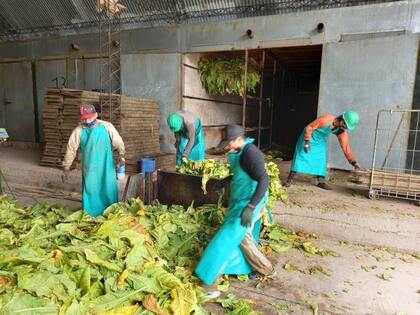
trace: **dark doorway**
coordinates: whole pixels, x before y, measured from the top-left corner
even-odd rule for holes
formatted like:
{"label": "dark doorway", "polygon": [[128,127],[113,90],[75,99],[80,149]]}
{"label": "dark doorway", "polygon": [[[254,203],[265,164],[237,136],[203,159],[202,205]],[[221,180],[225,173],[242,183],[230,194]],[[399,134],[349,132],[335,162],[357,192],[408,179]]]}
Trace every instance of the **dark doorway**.
{"label": "dark doorway", "polygon": [[291,47],[285,48],[271,49],[271,51],[277,61],[277,68],[275,81],[274,112],[275,128],[274,142],[286,150],[293,152],[297,139],[305,126],[317,117],[320,75],[321,68],[322,46]]}

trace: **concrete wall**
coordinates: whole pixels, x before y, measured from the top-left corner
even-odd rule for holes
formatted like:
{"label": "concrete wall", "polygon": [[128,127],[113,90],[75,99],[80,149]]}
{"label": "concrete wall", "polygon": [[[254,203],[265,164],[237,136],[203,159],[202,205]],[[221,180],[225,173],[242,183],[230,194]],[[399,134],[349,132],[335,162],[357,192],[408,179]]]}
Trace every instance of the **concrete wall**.
{"label": "concrete wall", "polygon": [[[331,113],[338,115],[347,110],[357,110],[361,117],[361,124],[350,135],[351,146],[358,160],[367,167],[371,166],[377,112],[381,109],[386,109],[398,106],[404,109],[411,109],[416,66],[417,52],[420,38],[416,35],[402,35],[391,37],[366,39],[336,43],[329,43],[324,46],[322,63],[318,114]],[[341,168],[349,168],[336,139],[331,137],[329,144],[329,166]],[[386,127],[395,130],[400,120],[395,114]],[[408,138],[399,138],[394,142],[402,146],[407,142]],[[381,150],[378,160],[384,159],[385,150]]]}
{"label": "concrete wall", "polygon": [[[163,117],[179,108],[181,84],[180,62],[182,53],[293,46],[323,44],[324,50],[319,112],[339,112],[347,107],[350,95],[358,96],[353,108],[365,113],[367,103],[369,109],[363,119],[370,125],[372,112],[379,107],[391,105],[398,101],[404,106],[409,107],[413,88],[412,81],[417,53],[416,47],[420,30],[420,0],[412,0],[373,5],[304,12],[217,22],[131,30],[124,31],[121,35],[122,59],[122,91],[127,94],[143,97],[155,97],[160,100]],[[88,34],[0,44],[0,62],[21,61],[37,62],[41,60],[73,58],[83,59],[98,57],[98,35]],[[86,61],[85,65],[90,64],[91,70],[85,70],[83,87],[89,89],[96,87],[94,80],[98,79],[95,61]],[[367,132],[364,141],[353,141],[353,148],[358,155],[372,148],[371,132]],[[169,150],[173,141],[168,132],[164,119],[161,120],[162,149]],[[331,151],[330,166],[344,167],[345,163],[335,147]],[[319,34],[314,30],[319,22],[325,23],[325,32]],[[256,35],[252,40],[243,35],[247,29],[252,29]],[[37,84],[38,102],[43,94],[43,83]],[[80,45],[80,51],[72,51],[70,47],[72,42]],[[369,164],[368,154],[363,155],[362,162]],[[377,66],[363,66],[362,62],[372,63]],[[393,86],[385,80],[396,80]],[[45,76],[45,83],[48,77],[45,73],[36,77]],[[372,84],[372,80],[377,80],[379,84]],[[365,82],[368,87],[362,87]]]}

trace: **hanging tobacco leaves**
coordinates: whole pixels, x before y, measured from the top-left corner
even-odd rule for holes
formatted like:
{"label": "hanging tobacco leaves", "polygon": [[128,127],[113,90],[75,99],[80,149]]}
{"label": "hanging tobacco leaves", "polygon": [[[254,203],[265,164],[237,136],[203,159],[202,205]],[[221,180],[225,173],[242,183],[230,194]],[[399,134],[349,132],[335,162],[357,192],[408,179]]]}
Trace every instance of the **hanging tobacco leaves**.
{"label": "hanging tobacco leaves", "polygon": [[[198,63],[198,69],[203,87],[209,94],[225,96],[226,95],[236,94],[242,96],[244,95],[244,80],[245,76],[244,65],[244,59],[239,58],[233,59],[211,58],[201,58]],[[251,58],[249,60],[247,74],[247,92],[254,92],[261,79],[260,66],[258,62]]]}

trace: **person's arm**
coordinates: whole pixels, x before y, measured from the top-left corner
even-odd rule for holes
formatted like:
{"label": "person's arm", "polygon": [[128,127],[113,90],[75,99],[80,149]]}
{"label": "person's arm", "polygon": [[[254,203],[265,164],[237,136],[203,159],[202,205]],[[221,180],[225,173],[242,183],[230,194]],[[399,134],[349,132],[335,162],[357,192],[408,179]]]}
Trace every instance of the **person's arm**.
{"label": "person's arm", "polygon": [[175,139],[176,140],[175,143],[175,148],[178,149],[180,142],[180,134],[181,133],[178,132],[174,133]]}
{"label": "person's arm", "polygon": [[118,150],[120,157],[124,157],[124,156],[126,152],[125,146],[122,138],[119,133],[116,129],[111,123],[107,122],[102,122],[105,126],[113,147],[114,148]]}
{"label": "person's arm", "polygon": [[305,131],[304,140],[306,141],[310,141],[312,132],[317,129],[323,127],[325,127],[327,125],[337,117],[335,116],[330,114],[326,114],[321,116],[306,126]]}
{"label": "person's arm", "polygon": [[257,182],[257,186],[255,191],[251,199],[249,204],[253,207],[257,206],[258,204],[263,198],[268,189],[269,179],[265,167],[265,163],[264,158],[262,154],[258,148],[254,144],[250,144],[245,147],[242,155],[240,161],[241,166],[246,173],[253,179]]}
{"label": "person's arm", "polygon": [[343,130],[337,134],[337,137],[343,152],[346,158],[350,164],[354,166],[354,165],[356,162],[355,156],[354,155],[350,147],[349,142],[348,135],[347,131]]}
{"label": "person's arm", "polygon": [[183,158],[188,156],[194,144],[195,140],[195,131],[196,133],[195,126],[195,121],[193,122],[185,122],[185,120],[184,119],[185,126],[188,132],[188,143],[182,155]]}
{"label": "person's arm", "polygon": [[73,162],[76,157],[80,144],[80,137],[81,135],[82,127],[78,126],[80,127],[75,128],[72,133],[70,137],[68,142],[66,151],[63,162],[63,166],[64,170],[70,170],[70,168]]}

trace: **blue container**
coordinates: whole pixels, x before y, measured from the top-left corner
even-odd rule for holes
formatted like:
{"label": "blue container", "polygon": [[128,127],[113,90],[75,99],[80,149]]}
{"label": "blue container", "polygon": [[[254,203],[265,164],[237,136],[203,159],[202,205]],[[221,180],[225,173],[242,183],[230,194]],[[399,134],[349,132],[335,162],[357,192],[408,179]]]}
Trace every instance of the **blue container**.
{"label": "blue container", "polygon": [[117,168],[117,178],[123,180],[125,177],[125,165],[118,165]]}
{"label": "blue container", "polygon": [[147,173],[156,171],[155,170],[155,160],[151,158],[142,158],[139,162],[139,171],[144,174]]}

